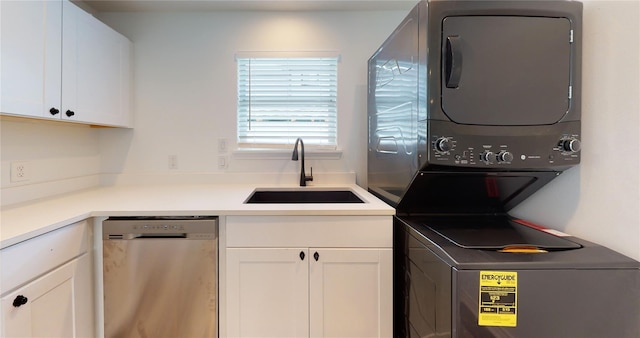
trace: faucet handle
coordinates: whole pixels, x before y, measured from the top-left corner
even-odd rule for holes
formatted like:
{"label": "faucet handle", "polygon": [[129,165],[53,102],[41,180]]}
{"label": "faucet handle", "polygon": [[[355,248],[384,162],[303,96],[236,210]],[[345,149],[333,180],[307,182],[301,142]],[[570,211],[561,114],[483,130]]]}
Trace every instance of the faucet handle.
{"label": "faucet handle", "polygon": [[309,176],[305,176],[305,181],[313,181],[313,169],[314,168],[310,167],[310,174]]}

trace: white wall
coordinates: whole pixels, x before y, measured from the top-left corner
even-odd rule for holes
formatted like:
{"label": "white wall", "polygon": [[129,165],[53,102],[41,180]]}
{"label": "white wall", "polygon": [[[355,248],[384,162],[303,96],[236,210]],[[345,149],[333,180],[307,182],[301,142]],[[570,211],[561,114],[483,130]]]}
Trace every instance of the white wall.
{"label": "white wall", "polygon": [[[168,155],[176,155],[178,159],[178,172],[297,172],[300,164],[290,160],[291,150],[287,149],[274,159],[255,158],[241,159],[235,154],[221,154],[229,158],[229,168],[219,170],[217,142],[219,138],[227,139],[231,151],[236,149],[236,66],[234,54],[244,51],[336,51],[342,56],[339,65],[338,104],[339,117],[338,140],[343,155],[338,159],[316,159],[307,157],[307,173],[312,165],[315,174],[325,172],[356,172],[358,183],[366,186],[366,98],[367,60],[404,17],[407,12],[362,12],[348,11],[344,12],[215,12],[193,13],[113,13],[104,15],[105,20],[132,40],[134,44],[134,117],[135,131],[131,137],[126,131],[103,131],[103,141],[108,145],[110,154],[104,158],[106,172],[143,173],[175,172],[168,169]],[[120,143],[116,152],[110,145],[115,143]],[[131,141],[121,142],[123,138],[129,137]]]}
{"label": "white wall", "polygon": [[[10,205],[28,200],[60,194],[94,186],[100,184],[101,162],[99,135],[99,130],[82,125],[57,122],[45,122],[25,119],[9,118],[3,117],[0,123],[0,205]],[[26,162],[30,180],[22,182],[10,182],[10,163],[15,162]]]}

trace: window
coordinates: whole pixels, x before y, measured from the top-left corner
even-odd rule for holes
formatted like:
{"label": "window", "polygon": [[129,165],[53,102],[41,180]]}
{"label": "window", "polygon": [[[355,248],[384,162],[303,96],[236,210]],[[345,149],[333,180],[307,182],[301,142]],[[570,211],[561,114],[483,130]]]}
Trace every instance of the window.
{"label": "window", "polygon": [[290,147],[298,137],[302,137],[306,145],[319,146],[335,149],[337,144],[337,70],[338,56],[330,57],[237,57],[238,85],[238,143],[240,148],[271,147]]}

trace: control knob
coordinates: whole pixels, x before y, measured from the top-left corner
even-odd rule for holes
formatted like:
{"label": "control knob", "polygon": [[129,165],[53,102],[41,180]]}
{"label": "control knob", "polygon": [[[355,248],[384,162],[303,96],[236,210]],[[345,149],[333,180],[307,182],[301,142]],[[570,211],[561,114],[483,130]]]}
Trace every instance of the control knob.
{"label": "control knob", "polygon": [[489,151],[486,151],[480,154],[480,159],[487,164],[489,164],[493,163],[494,156],[495,156],[493,152]]}
{"label": "control knob", "polygon": [[502,151],[497,154],[496,158],[498,162],[511,162],[514,158],[513,154],[507,151]]}
{"label": "control knob", "polygon": [[581,143],[578,139],[574,138],[569,138],[561,141],[561,147],[563,151],[568,152],[573,152],[571,153],[579,152],[581,148]]}
{"label": "control knob", "polygon": [[446,153],[451,150],[451,141],[449,138],[445,137],[439,137],[434,143],[434,147],[437,152],[442,153]]}

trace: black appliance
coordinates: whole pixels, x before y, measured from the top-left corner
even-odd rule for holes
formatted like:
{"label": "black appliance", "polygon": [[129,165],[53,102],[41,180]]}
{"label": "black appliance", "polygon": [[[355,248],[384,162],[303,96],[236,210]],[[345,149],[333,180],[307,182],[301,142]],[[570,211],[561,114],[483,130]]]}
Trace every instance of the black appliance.
{"label": "black appliance", "polygon": [[640,263],[607,248],[509,216],[508,211],[566,170],[580,163],[582,3],[574,1],[422,1],[417,5],[369,60],[368,101],[368,190],[396,208],[394,248],[395,335],[402,337],[640,337]]}

